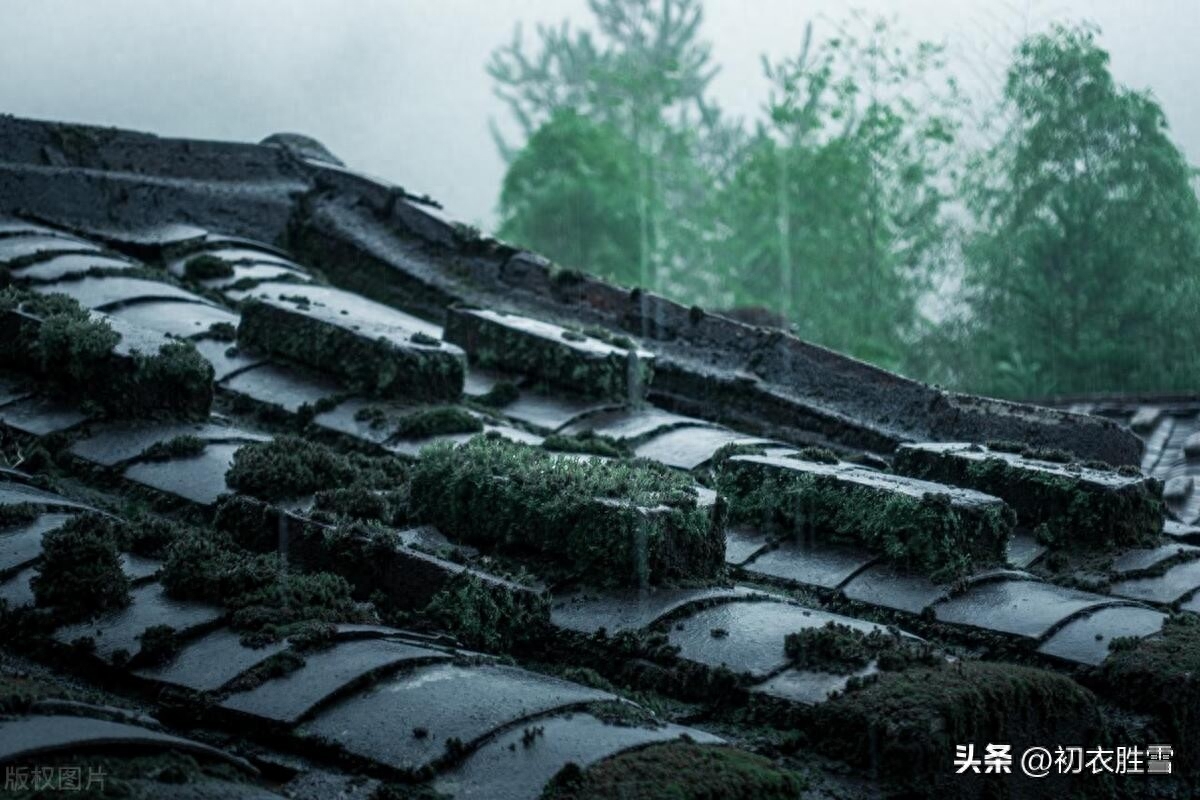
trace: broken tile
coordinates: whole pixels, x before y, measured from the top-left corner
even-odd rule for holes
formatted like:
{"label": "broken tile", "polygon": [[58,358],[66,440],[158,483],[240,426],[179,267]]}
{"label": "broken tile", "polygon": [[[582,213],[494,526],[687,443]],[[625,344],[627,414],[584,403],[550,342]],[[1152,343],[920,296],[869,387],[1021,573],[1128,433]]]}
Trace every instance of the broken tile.
{"label": "broken tile", "polygon": [[905,572],[887,564],[879,564],[862,571],[843,587],[842,592],[849,599],[871,605],[889,608],[913,614],[919,614],[932,604],[948,596],[948,586],[933,583],[927,578],[917,574]]}
{"label": "broken tile", "polygon": [[236,443],[207,445],[201,454],[171,460],[136,463],[126,469],[123,474],[126,479],[197,504],[206,506],[214,504],[223,494],[231,492],[225,480],[225,476],[232,464],[235,452],[244,444]]}
{"label": "broken tile", "polygon": [[644,442],[635,449],[635,456],[661,462],[669,466],[691,471],[709,461],[718,450],[727,445],[755,445],[770,444],[769,440],[759,439],[725,429],[710,427],[687,427],[672,430],[658,435]]}
{"label": "broken tile", "polygon": [[154,626],[167,625],[182,634],[203,628],[221,619],[225,612],[222,608],[195,602],[177,600],[168,596],[162,584],[153,583],[131,589],[131,601],[129,607],[106,613],[94,620],[61,628],[53,635],[57,641],[68,644],[80,638],[89,637],[95,641],[95,655],[110,661],[118,650],[122,650],[130,656],[136,655],[141,647],[139,638],[144,631]]}
{"label": "broken tile", "polygon": [[641,630],[689,605],[722,599],[741,599],[766,594],[746,587],[728,587],[686,588],[681,589],[652,587],[645,590],[625,590],[601,594],[583,593],[555,599],[551,609],[551,623],[557,627],[589,634],[605,629],[610,635],[619,632]]}
{"label": "broken tile", "polygon": [[0,408],[0,423],[17,431],[39,437],[71,429],[86,420],[88,416],[75,405],[61,399],[45,396],[34,396],[7,404]]}
{"label": "broken tile", "polygon": [[1113,595],[1160,604],[1169,604],[1183,598],[1200,586],[1200,560],[1193,560],[1170,568],[1161,575],[1150,577],[1130,579],[1114,583],[1109,590]]}
{"label": "broken tile", "polygon": [[267,363],[238,373],[222,382],[221,386],[226,391],[264,405],[274,407],[295,415],[304,405],[314,406],[346,394],[346,390],[334,381],[326,377],[285,366]]}
{"label": "broken tile", "polygon": [[729,602],[705,608],[677,622],[668,633],[670,643],[680,648],[679,657],[714,668],[725,666],[736,673],[765,677],[785,667],[790,662],[784,651],[785,637],[789,634],[835,622],[866,633],[883,627],[871,623],[783,602],[746,600]]}
{"label": "broken tile", "polygon": [[676,414],[650,406],[644,406],[639,408],[624,408],[590,414],[570,425],[561,432],[573,435],[588,432],[601,436],[622,440],[635,440],[673,428],[682,427],[704,427],[710,425],[703,420]]}
{"label": "broken tile", "polygon": [[[237,337],[240,346],[291,360],[338,377],[355,390],[382,397],[433,400],[457,400],[462,392],[465,357],[461,349],[401,324],[409,316],[381,305],[356,316],[340,314],[336,306],[311,302],[303,295],[285,295],[283,299],[263,296],[244,306]],[[358,297],[356,305],[369,302]]]}
{"label": "broken tile", "polygon": [[535,722],[542,733],[527,745],[523,742],[524,728],[519,726],[495,737],[469,756],[463,763],[439,777],[434,788],[461,800],[525,800],[539,796],[545,784],[569,763],[584,768],[626,750],[658,742],[670,741],[685,736],[700,744],[717,744],[723,740],[703,731],[671,725],[659,727],[642,727],[611,724],[583,712],[540,719]]}
{"label": "broken tile", "polygon": [[628,402],[643,398],[653,375],[653,353],[637,348],[630,350],[532,318],[485,309],[449,308],[447,314],[445,338],[467,351],[473,364],[542,379],[586,396]]}
{"label": "broken tile", "polygon": [[761,554],[742,567],[746,572],[755,575],[781,579],[796,584],[824,589],[836,589],[879,557],[862,549],[843,545],[806,541],[785,541]]}
{"label": "broken tile", "polygon": [[1160,630],[1166,615],[1152,609],[1130,606],[1104,608],[1084,617],[1073,620],[1054,633],[1038,648],[1038,652],[1081,664],[1098,665],[1107,657],[1111,643],[1115,638],[1133,636],[1144,637]]}
{"label": "broken tile", "polygon": [[[173,337],[186,338],[205,333],[214,325],[223,324],[237,327],[239,316],[218,307],[189,302],[165,301],[149,301],[113,310],[110,315],[133,325],[162,333]],[[224,342],[229,347],[230,342]]]}
{"label": "broken tile", "polygon": [[[338,743],[346,751],[399,770],[417,770],[445,755],[448,740],[455,739],[467,748],[487,735],[519,721],[559,709],[591,702],[617,700],[613,694],[516,668],[498,665],[460,666],[452,664],[432,664],[383,681],[318,713],[315,719],[301,726],[298,733]],[[426,732],[422,737],[413,734],[418,728]]]}
{"label": "broken tile", "polygon": [[92,427],[89,434],[71,445],[69,452],[92,463],[108,467],[139,457],[156,444],[166,444],[179,437],[195,437],[207,442],[237,442],[268,441],[271,436],[213,423],[163,420],[165,421],[117,421]]}
{"label": "broken tile", "polygon": [[392,640],[364,639],[341,643],[329,649],[305,654],[305,666],[281,678],[269,680],[251,690],[233,694],[221,704],[223,708],[283,723],[295,723],[316,706],[349,684],[375,673],[404,664],[414,665],[449,659],[449,654]]}
{"label": "broken tile", "polygon": [[1023,637],[1038,639],[1062,621],[1084,610],[1115,604],[1112,598],[1031,580],[1001,580],[987,581],[973,585],[963,594],[935,605],[934,612],[938,621],[970,626]]}
{"label": "broken tile", "polygon": [[38,559],[42,552],[42,537],[48,532],[59,528],[73,515],[53,513],[41,515],[30,522],[0,530],[0,576],[8,576]]}
{"label": "broken tile", "polygon": [[54,257],[44,261],[40,261],[14,271],[14,277],[23,280],[38,282],[54,282],[66,277],[85,274],[93,270],[103,270],[112,271],[132,269],[135,265],[129,261],[118,257],[87,254],[67,254]]}
{"label": "broken tile", "polygon": [[727,526],[726,533],[725,560],[727,564],[735,566],[743,564],[768,546],[772,541],[772,537],[762,531],[744,526]]}
{"label": "broken tile", "polygon": [[183,687],[199,692],[215,691],[245,672],[288,646],[286,641],[270,643],[262,647],[252,648],[241,644],[241,633],[223,627],[189,643],[166,665],[138,671],[137,675],[147,679]]}
{"label": "broken tile", "polygon": [[104,310],[136,301],[161,300],[176,300],[206,303],[201,297],[171,284],[146,279],[117,276],[102,277],[85,277],[79,280],[63,281],[52,284],[31,286],[33,291],[43,294],[64,294],[74,299],[84,307],[96,310]]}

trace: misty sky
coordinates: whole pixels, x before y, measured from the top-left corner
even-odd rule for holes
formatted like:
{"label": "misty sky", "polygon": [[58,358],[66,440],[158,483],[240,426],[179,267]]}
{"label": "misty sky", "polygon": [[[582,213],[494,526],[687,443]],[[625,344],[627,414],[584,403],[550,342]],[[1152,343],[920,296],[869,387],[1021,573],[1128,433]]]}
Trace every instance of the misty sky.
{"label": "misty sky", "polygon": [[[489,135],[488,120],[505,116],[483,68],[493,48],[511,38],[516,21],[525,21],[527,37],[537,22],[590,22],[584,0],[87,0],[0,0],[4,5],[0,52],[0,113],[127,127],[168,135],[252,141],[284,129],[314,135],[351,166],[439,199],[455,217],[490,228],[504,166]],[[731,114],[753,120],[766,96],[759,55],[781,58],[798,49],[806,21],[814,20],[818,35],[849,6],[896,16],[901,26],[920,37],[946,42],[964,83],[976,93],[994,92],[1006,61],[1006,52],[1022,31],[1042,28],[1051,20],[1088,18],[1100,24],[1118,81],[1153,91],[1164,107],[1175,136],[1193,162],[1200,161],[1200,105],[1196,85],[1200,72],[1200,0],[1014,0],[864,0],[851,5],[835,0],[707,0],[705,30],[722,70],[712,85],[715,98]]]}

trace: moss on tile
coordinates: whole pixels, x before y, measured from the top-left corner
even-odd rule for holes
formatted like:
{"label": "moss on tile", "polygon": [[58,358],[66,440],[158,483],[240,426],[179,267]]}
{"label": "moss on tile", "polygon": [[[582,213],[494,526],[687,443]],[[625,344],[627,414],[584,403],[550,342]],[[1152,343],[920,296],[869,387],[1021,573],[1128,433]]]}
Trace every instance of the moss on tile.
{"label": "moss on tile", "polygon": [[507,380],[501,380],[496,382],[487,393],[473,398],[474,402],[490,408],[502,408],[516,401],[519,397],[520,393],[515,383]]}
{"label": "moss on tile", "polygon": [[765,757],[723,745],[703,745],[686,740],[651,745],[616,755],[584,769],[575,764],[567,764],[547,785],[541,796],[544,800],[682,800],[795,800],[808,788],[808,781],[802,774],[776,765]]}
{"label": "moss on tile", "polygon": [[43,513],[38,505],[30,503],[19,503],[8,505],[0,505],[0,529],[31,523]]}
{"label": "moss on tile", "polygon": [[540,553],[566,563],[581,577],[605,585],[636,585],[643,578],[653,583],[672,580],[715,578],[722,571],[724,543],[720,519],[714,519],[713,509],[700,506],[691,478],[639,462],[578,461],[556,457],[542,450],[483,436],[460,446],[438,445],[425,449],[414,468],[410,493],[411,518],[436,525],[442,532],[458,540],[514,552]]}
{"label": "moss on tile", "polygon": [[204,450],[207,444],[200,438],[191,434],[177,436],[163,442],[157,442],[144,452],[138,459],[145,461],[166,461],[200,455]]}
{"label": "moss on tile", "polygon": [[[1024,447],[1014,455],[1010,449],[998,449],[1001,453],[1047,462],[1041,470],[1037,464],[1014,463],[1005,457],[989,456],[978,448],[964,453],[956,451],[944,452],[913,446],[898,449],[894,463],[896,471],[914,477],[967,487],[1002,498],[1014,509],[1021,524],[1036,530],[1043,544],[1078,547],[1105,547],[1153,544],[1160,537],[1163,521],[1163,507],[1156,482],[1151,480],[1106,484],[1084,475],[1084,466],[1060,455]],[[1106,471],[1115,478],[1118,473],[1110,468]]]}
{"label": "moss on tile", "polygon": [[199,281],[219,279],[232,277],[235,273],[233,265],[218,257],[210,255],[199,255],[190,259],[185,263],[184,274],[187,279]]}
{"label": "moss on tile", "polygon": [[588,454],[613,458],[620,458],[632,455],[632,450],[622,442],[615,439],[590,432],[574,435],[554,434],[545,438],[541,446],[547,450],[557,452]]}
{"label": "moss on tile", "polygon": [[848,674],[863,669],[874,660],[880,670],[894,671],[921,664],[931,666],[938,663],[938,658],[931,647],[925,643],[908,639],[890,631],[875,629],[867,633],[847,625],[831,621],[824,626],[807,629],[785,636],[785,651],[793,666],[800,669],[839,674]]}
{"label": "moss on tile", "polygon": [[739,523],[760,525],[784,534],[812,534],[828,541],[862,545],[885,556],[888,560],[923,573],[938,582],[949,581],[981,567],[1004,564],[1007,543],[1015,520],[1012,511],[999,501],[975,504],[955,504],[948,494],[926,493],[920,496],[853,481],[838,471],[776,468],[750,459],[730,458],[718,466],[716,487],[729,500],[731,520]]}
{"label": "moss on tile", "polygon": [[36,604],[42,607],[52,607],[57,617],[63,621],[86,620],[105,611],[126,607],[130,601],[130,584],[122,569],[118,551],[119,532],[117,523],[102,514],[87,512],[71,518],[61,527],[45,534],[43,538],[43,553],[31,583]]}
{"label": "moss on tile", "polygon": [[434,596],[421,614],[437,628],[451,632],[467,647],[493,652],[508,652],[524,643],[536,640],[545,634],[548,616],[548,600],[531,609],[526,597],[519,599],[501,584],[491,584],[470,573],[464,573],[454,579]]}
{"label": "moss on tile", "polygon": [[455,406],[439,406],[404,415],[397,420],[393,435],[402,439],[418,439],[441,435],[482,432],[484,426],[480,419],[463,408]]}
{"label": "moss on tile", "polygon": [[393,489],[403,485],[408,470],[400,460],[386,456],[374,457],[358,453],[342,454],[322,444],[294,435],[282,435],[270,441],[249,444],[239,449],[226,476],[227,483],[237,490],[264,500],[273,501],[299,497],[325,490],[350,487],[356,485],[367,488]]}

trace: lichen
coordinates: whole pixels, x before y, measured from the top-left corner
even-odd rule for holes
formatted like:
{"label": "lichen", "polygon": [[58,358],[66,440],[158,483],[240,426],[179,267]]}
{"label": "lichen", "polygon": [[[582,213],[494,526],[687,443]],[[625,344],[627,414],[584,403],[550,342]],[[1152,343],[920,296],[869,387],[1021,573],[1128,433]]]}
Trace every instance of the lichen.
{"label": "lichen", "polygon": [[808,781],[800,773],[777,766],[765,757],[722,745],[703,745],[686,740],[653,745],[617,755],[584,769],[573,763],[566,766],[549,782],[542,794],[542,800],[624,800],[628,797],[649,800],[793,800],[808,788]]}
{"label": "lichen", "polygon": [[116,523],[109,518],[95,512],[87,512],[71,518],[59,528],[43,536],[43,553],[31,583],[36,604],[43,607],[53,607],[57,616],[64,621],[88,619],[107,610],[128,606],[130,584],[122,569],[117,546],[119,535]]}
{"label": "lichen", "polygon": [[482,437],[459,446],[437,445],[424,449],[413,471],[409,502],[412,519],[436,525],[444,533],[459,540],[510,551],[542,553],[571,565],[579,575],[606,585],[718,576],[723,566],[723,534],[710,509],[701,507],[689,477],[630,461],[579,461],[557,457],[538,449]]}

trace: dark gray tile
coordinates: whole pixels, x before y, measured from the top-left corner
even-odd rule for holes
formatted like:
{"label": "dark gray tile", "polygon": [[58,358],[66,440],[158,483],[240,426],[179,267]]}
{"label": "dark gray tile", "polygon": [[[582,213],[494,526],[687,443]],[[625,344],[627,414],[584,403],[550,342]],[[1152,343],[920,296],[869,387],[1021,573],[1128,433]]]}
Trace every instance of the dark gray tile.
{"label": "dark gray tile", "polygon": [[101,248],[92,243],[64,236],[30,235],[32,236],[15,236],[0,238],[0,266],[5,266],[12,262],[37,256],[47,256],[60,253],[82,253],[99,251]]}
{"label": "dark gray tile", "polygon": [[1007,547],[1006,561],[1011,566],[1018,569],[1026,569],[1036,561],[1046,552],[1047,548],[1036,540],[1036,536],[1026,531],[1022,530],[1014,533],[1009,540]]}
{"label": "dark gray tile", "polygon": [[686,470],[692,470],[707,462],[721,447],[732,444],[758,445],[771,443],[767,440],[752,437],[730,430],[708,427],[688,427],[672,430],[658,435],[648,440],[636,448],[635,455]]}
{"label": "dark gray tile", "polygon": [[32,578],[36,575],[36,566],[30,566],[6,579],[0,579],[0,601],[6,604],[9,609],[21,608],[34,605],[35,600],[31,583]]}
{"label": "dark gray tile", "polygon": [[1118,574],[1122,574],[1149,569],[1167,560],[1181,556],[1200,557],[1200,547],[1177,542],[1173,542],[1152,548],[1141,548],[1125,551],[1113,559],[1112,570]]}
{"label": "dark gray tile", "polygon": [[157,444],[164,444],[178,437],[191,436],[209,442],[245,442],[270,440],[271,436],[213,423],[163,420],[159,421],[124,421],[105,423],[91,427],[88,435],[75,442],[69,449],[71,453],[90,462],[104,466],[112,466],[138,457]]}
{"label": "dark gray tile", "polygon": [[563,432],[573,434],[586,432],[617,439],[628,440],[637,439],[672,428],[687,426],[696,427],[704,427],[710,425],[703,420],[684,416],[650,406],[635,409],[626,408],[592,414],[569,425]]}
{"label": "dark gray tile", "polygon": [[88,416],[75,405],[66,401],[46,396],[35,396],[19,400],[0,407],[0,423],[17,431],[39,437],[71,429],[86,420]]}
{"label": "dark gray tile", "polygon": [[170,284],[139,278],[112,276],[108,277],[86,277],[82,279],[34,286],[33,290],[42,294],[61,293],[73,298],[86,308],[102,310],[134,301],[143,301],[155,299],[165,299],[189,301],[201,303],[205,301],[197,295]]}
{"label": "dark gray tile", "polygon": [[1129,579],[1115,583],[1110,587],[1110,592],[1117,596],[1159,604],[1168,604],[1180,599],[1200,587],[1200,559],[1176,565],[1159,576]]}
{"label": "dark gray tile", "polygon": [[264,363],[265,357],[241,351],[233,343],[211,339],[202,339],[194,342],[197,352],[214,367],[214,381],[221,382],[236,373]]}
{"label": "dark gray tile", "polygon": [[90,509],[87,505],[55,493],[47,491],[31,485],[9,481],[0,481],[0,505],[11,505],[29,503],[55,508],[78,509]]}
{"label": "dark gray tile", "polygon": [[749,691],[803,705],[815,705],[828,699],[833,693],[843,691],[851,678],[863,678],[879,672],[874,661],[865,667],[848,674],[842,674],[795,669],[786,669],[754,687]]}
{"label": "dark gray tile", "polygon": [[124,471],[124,477],[129,480],[200,505],[212,505],[223,494],[231,491],[224,478],[232,464],[235,452],[244,445],[239,443],[225,444],[208,444],[199,455],[164,461],[135,463]]}
{"label": "dark gray tile", "polygon": [[0,530],[0,576],[8,576],[38,559],[42,551],[42,538],[45,533],[59,528],[73,515],[53,513],[41,515],[31,522]]}
{"label": "dark gray tile", "polygon": [[1002,579],[975,584],[963,594],[933,606],[938,621],[969,626],[1036,639],[1041,637],[1063,620],[1082,611],[1114,603],[1112,598],[1035,581]]}
{"label": "dark gray tile", "polygon": [[228,296],[240,300],[249,297],[278,300],[283,297],[294,298],[303,297],[309,301],[312,312],[332,321],[360,326],[363,331],[375,329],[402,329],[408,334],[419,332],[440,340],[443,332],[441,326],[354,293],[333,287],[312,284],[306,285],[287,283],[264,283],[248,290],[227,292]]}
{"label": "dark gray tile", "polygon": [[94,620],[60,628],[53,637],[64,644],[82,637],[91,637],[96,644],[95,654],[109,661],[117,650],[123,650],[130,655],[135,655],[141,648],[139,637],[147,628],[168,624],[181,634],[212,624],[224,616],[224,610],[213,606],[189,601],[180,601],[167,596],[161,584],[151,583],[131,590],[131,604],[123,609],[105,614]]}
{"label": "dark gray tile", "polygon": [[207,634],[184,647],[170,663],[153,669],[141,670],[137,674],[143,678],[183,687],[200,692],[215,691],[256,665],[287,647],[287,641],[275,642],[259,648],[252,648],[241,644],[241,634],[225,627]]}
{"label": "dark gray tile", "polygon": [[743,566],[744,570],[750,574],[780,579],[800,585],[826,589],[835,589],[880,557],[862,549],[843,545],[796,541],[786,541],[759,555]]}
{"label": "dark gray tile", "polygon": [[50,282],[59,280],[65,277],[84,274],[94,269],[115,270],[127,270],[136,266],[131,262],[117,257],[86,254],[65,254],[41,261],[14,271],[14,276],[22,280],[37,282]]}
{"label": "dark gray tile", "polygon": [[1038,652],[1081,664],[1097,665],[1107,657],[1112,639],[1131,636],[1143,637],[1159,631],[1166,615],[1148,608],[1124,606],[1103,608],[1082,618],[1073,620],[1054,633],[1038,648]]}
{"label": "dark gray tile", "polygon": [[565,394],[553,395],[525,391],[521,393],[517,400],[498,410],[500,414],[544,431],[553,432],[580,416],[613,406],[609,403]]}
{"label": "dark gray tile", "polygon": [[224,309],[190,302],[168,301],[149,301],[113,310],[110,315],[131,325],[144,328],[174,337],[187,338],[205,333],[214,325],[222,323],[237,327],[239,316]]}
{"label": "dark gray tile", "polygon": [[275,407],[294,414],[305,404],[314,405],[347,393],[345,389],[331,379],[315,373],[305,372],[289,367],[268,363],[238,373],[222,382],[221,387],[227,391],[265,405]]}
{"label": "dark gray tile", "polygon": [[591,634],[603,628],[611,634],[623,631],[640,630],[689,604],[720,599],[736,599],[765,594],[745,587],[681,588],[652,587],[643,591],[625,590],[601,594],[583,593],[556,598],[551,608],[551,623],[557,627]]}
{"label": "dark gray tile", "polygon": [[726,530],[725,560],[727,564],[735,566],[743,564],[770,544],[772,540],[771,536],[759,530],[742,526],[729,526]]}
{"label": "dark gray tile", "polygon": [[879,564],[868,568],[848,582],[842,590],[846,597],[856,601],[915,614],[919,614],[935,602],[948,596],[948,587],[934,583],[924,576],[901,571],[889,564]]}

